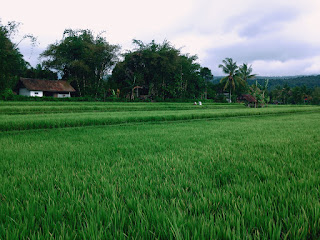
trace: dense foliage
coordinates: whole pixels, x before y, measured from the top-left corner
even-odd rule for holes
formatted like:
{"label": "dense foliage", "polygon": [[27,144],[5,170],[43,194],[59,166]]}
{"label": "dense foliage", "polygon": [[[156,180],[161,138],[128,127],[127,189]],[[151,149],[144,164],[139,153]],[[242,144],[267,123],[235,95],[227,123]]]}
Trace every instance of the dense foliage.
{"label": "dense foliage", "polygon": [[12,89],[16,83],[18,78],[27,68],[27,63],[24,59],[17,46],[10,38],[12,34],[14,34],[17,30],[18,25],[14,22],[10,22],[6,25],[2,25],[0,21],[0,93],[3,93],[7,89]]}
{"label": "dense foliage", "polygon": [[[314,75],[310,76],[302,76],[282,77],[258,77],[256,78],[260,84],[266,80],[264,79],[269,79],[269,84],[268,89],[271,90],[275,89],[278,86],[283,86],[287,85],[292,88],[296,87],[296,86],[300,87],[305,86],[308,88],[313,89],[316,87],[320,87],[320,75]],[[253,82],[249,80],[248,82],[253,84]]]}
{"label": "dense foliage", "polygon": [[[283,77],[272,78],[268,77],[260,77],[255,74],[252,74],[252,67],[244,64],[239,67],[233,62],[232,58],[226,58],[219,66],[228,75],[224,77],[216,77],[211,81],[212,85],[219,89],[223,88],[225,91],[229,87],[230,94],[229,100],[237,101],[244,94],[250,94],[257,100],[257,104],[254,106],[264,106],[269,103],[282,104],[319,104],[320,102],[319,94],[320,76]],[[231,89],[233,89],[235,94],[231,98]],[[221,94],[223,91],[216,91]],[[306,86],[311,86],[310,88]]]}
{"label": "dense foliage", "polygon": [[205,81],[200,74],[201,67],[196,61],[198,57],[182,54],[180,50],[173,47],[169,42],[165,41],[161,44],[157,44],[154,40],[150,43],[146,44],[140,41],[134,39],[135,49],[124,54],[124,60],[118,63],[113,71],[110,81],[110,86],[121,90],[121,96],[130,98],[139,97],[139,91],[148,98],[153,99],[160,99],[164,100],[170,98],[199,98],[204,92]]}
{"label": "dense foliage", "polygon": [[58,75],[57,72],[54,72],[47,67],[42,66],[41,64],[37,64],[35,68],[31,67],[28,68],[25,72],[23,76],[27,78],[39,79],[56,80],[58,79]]}
{"label": "dense foliage", "polygon": [[[289,76],[283,77],[273,77],[261,76],[257,76],[253,79],[248,79],[247,81],[249,85],[255,84],[256,80],[260,84],[264,84],[264,83],[267,79],[269,83],[268,86],[268,90],[272,90],[276,88],[278,86],[283,86],[287,85],[292,88],[297,86],[300,87],[305,86],[308,88],[313,89],[316,87],[320,87],[320,75],[312,75],[310,76],[293,76],[287,77]],[[222,76],[214,76],[213,80],[212,81],[213,84],[217,84],[221,80]]]}
{"label": "dense foliage", "polygon": [[219,81],[224,85],[224,90],[230,89],[229,90],[229,103],[233,102],[232,101],[232,89],[235,90],[236,86],[239,86],[240,84],[244,86],[246,85],[246,79],[244,79],[244,75],[242,75],[242,72],[240,72],[236,62],[234,62],[232,58],[227,58],[222,61],[224,63],[219,65],[219,69],[220,67],[224,73],[228,75],[224,77]]}
{"label": "dense foliage", "polygon": [[49,45],[47,49],[42,53],[42,57],[46,60],[42,63],[46,67],[57,70],[61,75],[63,80],[68,80],[77,91],[78,96],[84,96],[88,95],[95,96],[101,96],[104,92],[104,78],[109,72],[117,60],[117,56],[120,46],[109,44],[101,34],[96,36],[89,30],[76,30],[66,29],[63,35],[63,39],[56,43]]}
{"label": "dense foliage", "polygon": [[286,84],[283,86],[278,86],[270,92],[271,97],[273,102],[275,103],[288,104],[320,104],[320,87],[315,87],[314,89],[308,88],[304,85],[300,87],[298,86],[291,88]]}

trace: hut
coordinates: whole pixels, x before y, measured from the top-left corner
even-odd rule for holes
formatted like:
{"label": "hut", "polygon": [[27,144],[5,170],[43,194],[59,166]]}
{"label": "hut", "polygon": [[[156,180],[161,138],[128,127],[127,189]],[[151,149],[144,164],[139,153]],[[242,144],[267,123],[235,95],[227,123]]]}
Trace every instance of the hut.
{"label": "hut", "polygon": [[20,79],[16,87],[16,90],[19,95],[35,97],[51,96],[52,97],[62,98],[71,97],[71,93],[72,93],[76,92],[74,88],[67,82],[62,80],[48,80],[36,79],[24,78],[20,78]]}

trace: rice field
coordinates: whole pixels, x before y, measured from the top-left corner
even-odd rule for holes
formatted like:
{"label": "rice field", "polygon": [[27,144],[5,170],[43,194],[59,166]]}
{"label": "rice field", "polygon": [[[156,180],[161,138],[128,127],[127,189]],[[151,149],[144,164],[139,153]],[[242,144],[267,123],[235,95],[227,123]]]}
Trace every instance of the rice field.
{"label": "rice field", "polygon": [[171,103],[133,103],[47,103],[8,103],[0,102],[0,239],[299,239],[320,239],[320,108],[316,106],[273,106],[263,109],[249,109],[239,105],[204,104],[203,108],[191,104]]}
{"label": "rice field", "polygon": [[190,103],[116,103],[85,103],[81,104],[65,103],[51,103],[46,106],[42,103],[33,105],[33,103],[15,103],[7,104],[3,102],[0,105],[0,131],[56,128],[75,127],[101,125],[109,125],[129,123],[148,122],[179,121],[198,119],[212,119],[228,117],[242,117],[258,115],[286,114],[300,112],[316,112],[320,111],[320,106],[272,106],[267,108],[251,109],[239,104],[228,105],[226,104],[206,104],[203,106],[195,106]]}
{"label": "rice field", "polygon": [[[22,114],[45,113],[84,112],[107,112],[140,111],[172,110],[195,110],[195,105],[188,103],[147,103],[139,102],[141,103],[111,102],[106,103],[102,102],[35,102],[0,102],[0,114]],[[243,108],[244,106],[238,104],[234,104],[212,103],[207,103],[201,106],[202,109],[222,109],[239,108]]]}

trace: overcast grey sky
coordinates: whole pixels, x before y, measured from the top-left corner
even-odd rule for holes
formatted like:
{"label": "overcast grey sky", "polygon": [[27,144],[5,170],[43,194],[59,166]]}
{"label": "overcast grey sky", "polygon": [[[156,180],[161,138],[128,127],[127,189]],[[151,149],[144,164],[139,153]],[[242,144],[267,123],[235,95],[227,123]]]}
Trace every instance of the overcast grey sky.
{"label": "overcast grey sky", "polygon": [[1,4],[0,17],[3,24],[9,21],[17,21],[23,23],[20,29],[21,33],[31,33],[38,38],[39,45],[30,52],[30,44],[26,41],[19,45],[26,60],[34,65],[39,62],[38,56],[48,45],[62,39],[63,32],[66,28],[79,29],[90,29],[97,33],[106,30],[106,38],[110,43],[121,45],[123,50],[132,48],[132,39],[138,39],[148,43],[154,38],[158,43],[166,39],[177,48],[182,47],[182,52],[198,55],[200,64],[210,68],[214,75],[223,75],[218,66],[224,58],[231,57],[239,64],[245,63],[252,64],[255,73],[264,76],[320,74],[320,33],[318,25],[320,21],[320,0],[184,0],[92,0],[88,1],[70,0],[43,1],[37,0],[11,0]]}

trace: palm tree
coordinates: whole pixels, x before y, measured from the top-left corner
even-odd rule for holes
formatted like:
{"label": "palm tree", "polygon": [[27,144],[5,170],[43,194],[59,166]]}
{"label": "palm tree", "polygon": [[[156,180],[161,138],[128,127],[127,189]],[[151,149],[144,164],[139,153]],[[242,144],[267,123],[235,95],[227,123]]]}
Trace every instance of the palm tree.
{"label": "palm tree", "polygon": [[220,83],[224,83],[224,90],[228,88],[229,86],[229,103],[231,103],[231,91],[232,89],[235,90],[236,85],[239,83],[243,84],[243,82],[241,78],[237,75],[237,71],[238,67],[235,61],[234,63],[232,58],[227,58],[221,62],[223,62],[224,63],[219,65],[219,68],[222,68],[222,71],[226,74],[228,74],[228,76],[224,77],[220,80]]}
{"label": "palm tree", "polygon": [[243,82],[247,82],[248,79],[256,78],[257,74],[252,74],[252,69],[251,64],[248,68],[248,64],[244,63],[245,64],[241,65],[237,71],[237,75],[239,75],[239,76]]}

